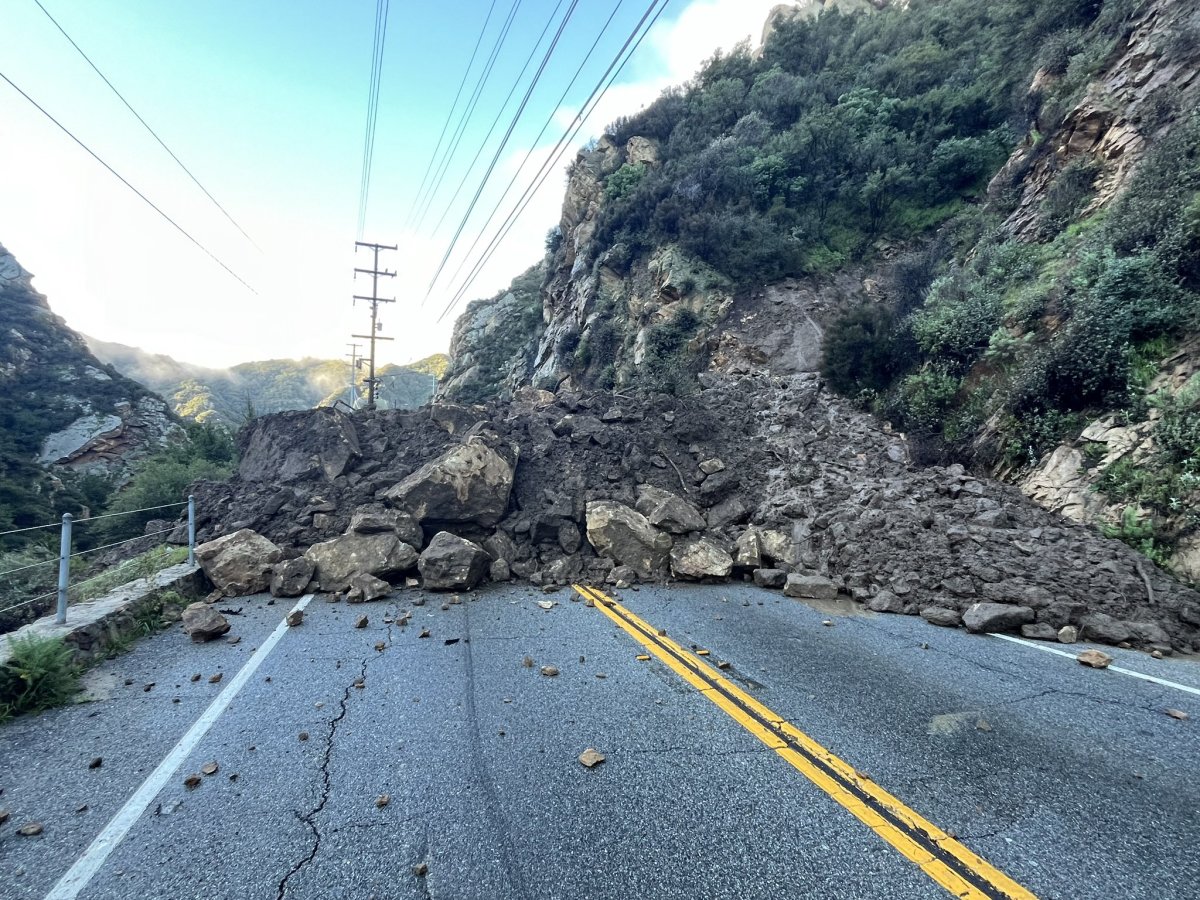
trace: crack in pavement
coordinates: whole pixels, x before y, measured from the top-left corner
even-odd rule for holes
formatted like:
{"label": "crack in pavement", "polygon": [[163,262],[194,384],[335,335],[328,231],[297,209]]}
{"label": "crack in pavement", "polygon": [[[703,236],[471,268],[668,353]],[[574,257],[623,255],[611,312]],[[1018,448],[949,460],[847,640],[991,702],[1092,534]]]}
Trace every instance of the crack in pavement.
{"label": "crack in pavement", "polygon": [[1054,695],[1079,699],[1099,704],[1139,710],[1151,713],[1161,712],[1161,707],[1151,704],[1131,703],[1123,700],[1096,696],[1085,692],[1071,691],[1055,688],[1051,688],[1030,695],[989,705],[987,708],[998,708],[1032,701]]}
{"label": "crack in pavement", "polygon": [[[290,880],[311,863],[319,853],[322,841],[322,834],[316,823],[316,819],[324,810],[332,794],[330,766],[335,740],[340,725],[349,712],[349,700],[358,681],[365,680],[371,660],[382,654],[377,652],[370,656],[364,657],[361,662],[359,674],[344,690],[338,714],[330,720],[321,766],[322,787],[319,802],[312,810],[304,814],[297,810],[293,812],[296,818],[309,829],[313,842],[311,851],[297,862],[278,884],[277,900],[284,900]],[[387,644],[391,646],[392,634],[392,622],[387,623]],[[384,613],[385,618],[394,619],[394,611],[389,610]]]}

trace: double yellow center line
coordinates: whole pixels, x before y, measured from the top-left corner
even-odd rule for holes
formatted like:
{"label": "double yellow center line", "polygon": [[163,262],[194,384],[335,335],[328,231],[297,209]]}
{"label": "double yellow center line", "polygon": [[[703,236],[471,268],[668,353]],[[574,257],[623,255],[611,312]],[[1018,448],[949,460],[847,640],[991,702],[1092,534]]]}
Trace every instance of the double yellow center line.
{"label": "double yellow center line", "polygon": [[953,895],[968,900],[1037,900],[1036,896],[945,833],[854,768],[746,693],[701,659],[597,589],[575,585],[575,590],[683,679],[812,782]]}

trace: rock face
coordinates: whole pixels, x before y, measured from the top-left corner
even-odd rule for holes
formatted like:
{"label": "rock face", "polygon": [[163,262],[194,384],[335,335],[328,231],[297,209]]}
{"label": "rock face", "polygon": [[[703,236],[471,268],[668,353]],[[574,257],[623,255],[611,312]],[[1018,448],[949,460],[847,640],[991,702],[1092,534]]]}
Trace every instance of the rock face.
{"label": "rock face", "polygon": [[633,569],[641,579],[651,579],[663,571],[673,544],[670,536],[656,530],[642,514],[619,503],[608,501],[598,501],[587,504],[587,539],[600,555]]}
{"label": "rock face", "polygon": [[204,602],[197,602],[189,605],[182,611],[182,621],[185,633],[189,635],[194,642],[203,642],[212,640],[228,632],[231,626],[225,617],[216,610]]}
{"label": "rock face", "polygon": [[210,581],[227,596],[241,596],[267,591],[271,584],[273,567],[283,556],[279,547],[264,537],[249,529],[243,529],[196,547],[195,554],[197,561]]}
{"label": "rock face", "polygon": [[491,559],[485,550],[477,544],[447,532],[438,532],[420,557],[419,568],[423,585],[427,590],[470,590],[477,586],[488,572],[491,564]]}
{"label": "rock face", "polygon": [[725,578],[731,573],[733,566],[733,559],[727,552],[710,539],[703,537],[676,542],[670,552],[670,565],[672,574],[679,578],[692,579]]}
{"label": "rock face", "polygon": [[346,535],[311,546],[305,555],[315,568],[314,576],[321,591],[343,591],[348,589],[353,577],[360,574],[367,574],[383,579],[396,578],[413,569],[418,559],[417,552],[410,546],[400,541],[393,533],[363,535],[359,534]]}
{"label": "rock face", "polygon": [[513,467],[501,456],[481,441],[474,440],[452,449],[383,493],[385,499],[408,512],[421,523],[467,523],[483,526],[493,526],[505,516],[514,476]]}
{"label": "rock face", "polygon": [[3,465],[11,478],[40,481],[28,486],[49,497],[62,487],[52,479],[43,480],[25,468],[32,461],[53,472],[101,476],[123,484],[137,461],[185,438],[182,427],[162,400],[102,363],[88,349],[84,339],[52,312],[46,298],[32,289],[32,277],[4,247],[0,245],[0,396],[5,397],[6,411],[14,416],[6,428],[16,454]]}

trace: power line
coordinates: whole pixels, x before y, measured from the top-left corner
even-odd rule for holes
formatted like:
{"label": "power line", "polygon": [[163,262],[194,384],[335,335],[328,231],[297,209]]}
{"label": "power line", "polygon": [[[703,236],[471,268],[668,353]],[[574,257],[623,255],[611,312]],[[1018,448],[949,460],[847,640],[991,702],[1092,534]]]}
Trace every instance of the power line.
{"label": "power line", "polygon": [[557,4],[549,16],[543,29],[531,49],[521,70],[514,80],[509,92],[502,103],[498,105],[497,112],[475,155],[467,166],[457,187],[432,232],[436,233],[445,220],[479,160],[503,116],[504,111],[516,92],[538,49],[554,21],[565,0],[558,0]]}
{"label": "power line", "polygon": [[573,0],[563,20],[518,108],[479,185],[426,291],[426,300],[433,286],[439,278],[479,199],[529,101],[574,11],[578,7],[579,0]]}
{"label": "power line", "polygon": [[138,112],[53,16],[39,0],[33,0],[36,4],[67,40],[139,122],[235,228],[257,249],[261,250],[255,241],[217,200]]}
{"label": "power line", "polygon": [[363,166],[360,187],[360,196],[358,226],[359,238],[363,234],[368,205],[380,92],[382,69],[390,8],[390,0],[377,0],[375,28],[366,124],[364,139]]}
{"label": "power line", "polygon": [[[490,224],[532,157],[540,141],[554,121],[555,113],[560,108],[602,40],[623,4],[625,0],[619,0],[554,107],[504,191],[489,213],[486,222]],[[481,240],[487,225],[480,230],[455,271],[450,277],[452,283],[457,278]],[[628,40],[622,48],[622,53],[628,45]]]}
{"label": "power line", "polygon": [[418,202],[422,196],[445,137],[470,73],[474,65],[480,47],[498,0],[491,0],[490,7],[473,49],[469,63],[464,72],[454,99],[448,111],[446,119],[433,152],[428,163],[408,218],[409,225],[412,222]]}
{"label": "power line", "polygon": [[258,295],[256,291],[213,253],[126,179],[23,90],[0,71],[0,77],[12,87],[99,163],[197,247],[252,293]]}
{"label": "power line", "polygon": [[422,226],[436,195],[442,184],[480,99],[521,4],[521,0],[515,0],[504,25],[494,44],[487,63],[477,82],[471,99],[456,127],[451,143],[435,171],[435,180],[427,194],[417,222],[417,229]]}
{"label": "power line", "polygon": [[[633,56],[672,0],[662,0],[662,5],[618,66],[617,62],[660,1],[653,0],[644,15],[600,80],[592,94],[585,103],[552,152],[505,221],[465,280],[438,317],[438,323],[460,302],[483,268],[491,258],[543,184],[567,148]],[[482,230],[486,230],[489,221]]]}

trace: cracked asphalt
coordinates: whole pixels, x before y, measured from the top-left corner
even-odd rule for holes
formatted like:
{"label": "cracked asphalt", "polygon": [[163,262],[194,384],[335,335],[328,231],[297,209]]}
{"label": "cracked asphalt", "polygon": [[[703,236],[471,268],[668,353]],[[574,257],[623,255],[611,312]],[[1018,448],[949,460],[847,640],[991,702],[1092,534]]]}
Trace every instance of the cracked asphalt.
{"label": "cracked asphalt", "polygon": [[[677,898],[918,898],[947,896],[942,888],[661,662],[572,592],[494,586],[448,606],[451,597],[408,590],[368,605],[309,603],[303,625],[290,629],[80,892],[80,898]],[[839,614],[739,584],[619,591],[626,607],[686,647],[706,648],[730,680],[1041,898],[1190,898],[1200,893],[1200,697],[998,640],[932,627],[913,617]],[[6,898],[42,898],[49,891],[275,629],[292,603],[255,596],[226,603],[238,642],[194,645],[177,629],[159,634],[90,673],[91,701],[0,726],[0,804],[11,816],[0,828],[0,892]],[[1200,664],[1108,649],[1124,667],[1200,689]],[[183,780],[211,760],[220,769],[190,790]],[[608,758],[591,771],[576,761],[591,746]],[[19,837],[15,829],[33,820],[45,826],[38,837]],[[408,609],[410,625],[388,623]]]}

